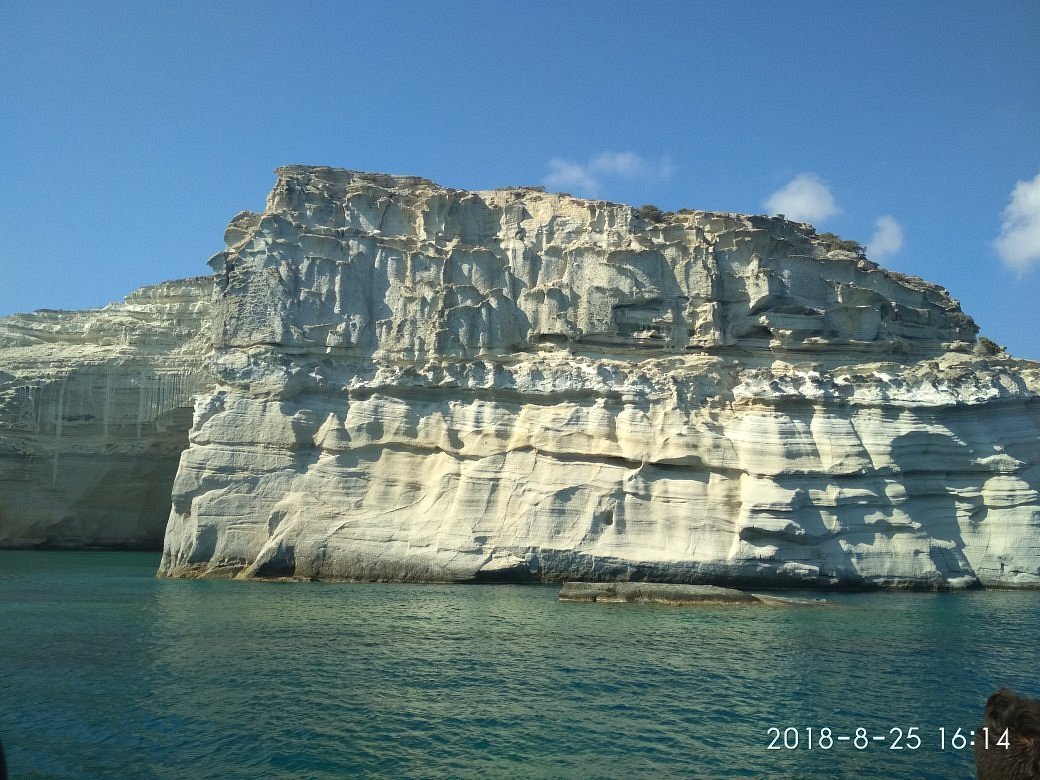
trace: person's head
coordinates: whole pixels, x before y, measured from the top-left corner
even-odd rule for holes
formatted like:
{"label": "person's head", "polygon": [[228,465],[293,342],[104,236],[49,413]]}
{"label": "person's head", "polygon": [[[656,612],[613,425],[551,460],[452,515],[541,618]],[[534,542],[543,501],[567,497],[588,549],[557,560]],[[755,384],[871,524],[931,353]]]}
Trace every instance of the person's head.
{"label": "person's head", "polygon": [[1040,780],[1040,700],[1017,696],[1013,691],[1004,688],[991,695],[986,703],[982,726],[988,730],[988,737],[980,730],[976,732],[974,745],[976,770],[979,780]]}

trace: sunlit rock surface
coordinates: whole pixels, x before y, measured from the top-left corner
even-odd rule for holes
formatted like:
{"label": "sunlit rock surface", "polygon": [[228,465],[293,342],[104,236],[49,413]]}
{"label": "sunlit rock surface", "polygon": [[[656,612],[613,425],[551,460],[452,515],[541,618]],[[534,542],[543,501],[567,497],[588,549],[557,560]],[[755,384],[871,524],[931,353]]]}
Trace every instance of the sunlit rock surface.
{"label": "sunlit rock surface", "polygon": [[168,282],[136,291],[119,304],[82,312],[43,311],[0,318],[0,546],[160,548],[169,507],[171,487],[181,449],[186,448],[193,394],[211,389],[215,380],[207,365],[210,345],[206,324],[212,290],[211,277]]}
{"label": "sunlit rock surface", "polygon": [[523,189],[471,192],[446,189],[423,179],[319,168],[283,167],[263,214],[243,212],[228,226],[227,249],[212,260],[216,280],[211,333],[216,384],[196,398],[190,440],[176,472],[161,575],[419,580],[632,579],[736,585],[947,587],[1040,585],[1040,381],[1036,364],[976,354],[976,327],[943,288],[881,269],[864,258],[832,249],[807,226],[773,218],[696,211],[643,220],[631,207]]}

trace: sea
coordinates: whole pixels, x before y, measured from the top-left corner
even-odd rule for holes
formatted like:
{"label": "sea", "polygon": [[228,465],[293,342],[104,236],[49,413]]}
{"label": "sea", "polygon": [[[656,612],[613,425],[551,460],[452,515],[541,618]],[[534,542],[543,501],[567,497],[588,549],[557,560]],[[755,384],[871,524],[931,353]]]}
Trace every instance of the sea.
{"label": "sea", "polygon": [[150,553],[2,551],[0,555],[0,735],[11,778],[973,778],[972,743],[987,696],[1004,685],[1029,695],[1040,695],[1040,592],[788,594],[822,602],[792,606],[690,606],[560,603],[556,586],[354,584],[169,580],[155,578],[158,556]]}

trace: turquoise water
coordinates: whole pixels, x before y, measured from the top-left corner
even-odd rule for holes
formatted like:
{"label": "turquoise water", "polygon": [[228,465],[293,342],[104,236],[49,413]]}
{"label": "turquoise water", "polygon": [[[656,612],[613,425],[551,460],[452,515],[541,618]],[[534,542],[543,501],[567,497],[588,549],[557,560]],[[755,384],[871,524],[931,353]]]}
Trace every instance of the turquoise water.
{"label": "turquoise water", "polygon": [[[1040,593],[852,594],[831,596],[834,606],[798,608],[687,608],[559,603],[556,587],[356,585],[156,580],[157,556],[137,553],[0,552],[0,733],[13,777],[556,778],[972,778],[972,751],[949,746],[955,728],[975,729],[987,694],[1004,684],[1036,696]],[[887,738],[859,751],[851,741],[805,749],[808,727],[854,737],[857,726]],[[770,727],[799,729],[798,749],[769,750]],[[892,730],[914,728],[922,741],[917,750],[888,750]],[[946,728],[948,745],[940,749],[940,728]]]}

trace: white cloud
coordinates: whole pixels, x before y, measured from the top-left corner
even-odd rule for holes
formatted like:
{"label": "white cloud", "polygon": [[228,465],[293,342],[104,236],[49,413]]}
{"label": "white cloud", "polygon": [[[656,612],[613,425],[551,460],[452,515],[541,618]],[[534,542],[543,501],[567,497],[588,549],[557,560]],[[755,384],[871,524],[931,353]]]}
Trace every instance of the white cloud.
{"label": "white cloud", "polygon": [[1012,191],[1009,204],[1002,213],[1002,227],[1000,235],[993,241],[994,247],[1004,264],[1022,275],[1040,264],[1040,173],[1030,181],[1018,181]]}
{"label": "white cloud", "polygon": [[599,183],[588,170],[586,166],[554,158],[548,162],[549,172],[542,181],[549,191],[573,191],[583,194],[591,194],[599,189]]}
{"label": "white cloud", "polygon": [[764,203],[765,208],[772,214],[784,214],[789,220],[816,223],[842,212],[828,186],[814,173],[801,173],[782,188],[771,194]]}
{"label": "white cloud", "polygon": [[873,260],[880,260],[889,256],[900,250],[903,245],[903,228],[895,218],[889,215],[881,215],[875,221],[875,228],[866,248],[866,254]]}
{"label": "white cloud", "polygon": [[565,190],[588,196],[595,196],[601,192],[605,181],[618,179],[633,182],[652,183],[667,180],[674,173],[674,167],[669,157],[663,157],[656,161],[646,159],[632,152],[615,152],[605,151],[593,157],[584,164],[556,158],[548,162],[549,171],[542,182],[550,190],[556,191]]}

